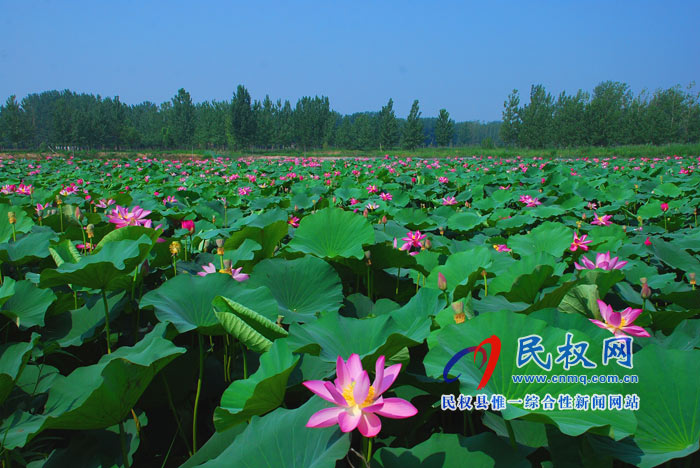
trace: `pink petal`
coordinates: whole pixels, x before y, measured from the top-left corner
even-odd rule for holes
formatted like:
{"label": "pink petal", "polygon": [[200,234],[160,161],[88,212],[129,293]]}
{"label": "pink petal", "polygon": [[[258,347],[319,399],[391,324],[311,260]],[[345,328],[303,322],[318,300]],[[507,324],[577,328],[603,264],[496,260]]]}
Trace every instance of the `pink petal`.
{"label": "pink petal", "polygon": [[343,410],[339,414],[337,419],[342,432],[349,432],[355,429],[358,425],[361,418],[362,412],[360,411],[350,412]]}
{"label": "pink petal", "polygon": [[359,424],[357,426],[361,434],[366,437],[374,437],[380,432],[381,428],[381,421],[375,414],[363,412],[360,418]]}
{"label": "pink petal", "polygon": [[377,360],[375,366],[375,378],[372,385],[376,391],[380,385],[381,381],[383,380],[385,361],[385,356],[380,356]]}
{"label": "pink petal", "polygon": [[634,326],[629,326],[623,327],[623,331],[631,335],[641,337],[650,337],[650,335],[646,330],[641,327],[632,325]]}
{"label": "pink petal", "polygon": [[362,364],[359,355],[354,353],[348,358],[347,365],[348,370],[350,379],[356,381],[360,378],[363,372]]}
{"label": "pink petal", "polygon": [[370,384],[369,377],[366,371],[362,371],[360,378],[356,380],[355,385],[353,388],[353,397],[356,403],[360,404],[366,400],[368,396]]}
{"label": "pink petal", "polygon": [[338,387],[343,388],[350,384],[351,380],[349,376],[349,372],[345,362],[341,356],[338,356],[336,366],[336,371],[337,377],[335,382]]}
{"label": "pink petal", "polygon": [[335,403],[340,406],[349,406],[346,400],[343,396],[341,392],[339,392],[337,388],[330,382],[325,382],[325,387],[328,392],[334,400]]}
{"label": "pink petal", "polygon": [[307,422],[306,427],[319,428],[325,427],[329,427],[339,423],[339,415],[345,413],[344,408],[339,408],[335,407],[333,408],[329,408],[323,409],[313,414]]}
{"label": "pink petal", "polygon": [[611,307],[599,299],[597,302],[598,304],[601,315],[605,322],[610,323],[610,319],[609,318],[610,316],[613,312]]}
{"label": "pink petal", "polygon": [[375,386],[375,398],[379,396],[383,393],[393,384],[397,377],[400,371],[402,364],[395,364],[385,369],[381,383],[377,386]]}
{"label": "pink petal", "polygon": [[631,325],[637,318],[641,313],[643,311],[640,309],[633,309],[629,307],[627,308],[621,312],[621,317],[625,319],[626,326],[627,325]]}
{"label": "pink petal", "polygon": [[609,325],[615,328],[619,327],[620,326],[622,317],[620,313],[616,312],[612,311],[614,312],[610,312],[608,319],[606,321]]}
{"label": "pink petal", "polygon": [[387,398],[383,400],[383,407],[379,410],[375,411],[378,415],[394,419],[399,419],[413,416],[417,413],[417,409],[409,402],[400,398]]}
{"label": "pink petal", "polygon": [[328,382],[317,380],[303,382],[303,385],[315,394],[327,401],[337,404],[334,396],[330,393],[325,384]]}
{"label": "pink petal", "polygon": [[583,264],[584,264],[587,269],[594,269],[596,265],[586,257],[582,257],[581,259]]}
{"label": "pink petal", "polygon": [[607,329],[607,325],[604,323],[598,320],[594,319],[589,319],[589,321],[590,321],[599,327],[605,329]]}

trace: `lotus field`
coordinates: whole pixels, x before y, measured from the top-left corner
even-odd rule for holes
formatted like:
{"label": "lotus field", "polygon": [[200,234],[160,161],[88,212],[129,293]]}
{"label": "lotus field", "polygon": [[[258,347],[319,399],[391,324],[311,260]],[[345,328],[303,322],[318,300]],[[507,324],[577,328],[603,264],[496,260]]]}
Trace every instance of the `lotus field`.
{"label": "lotus field", "polygon": [[700,301],[700,230],[696,221],[700,197],[700,157],[545,159],[473,157],[436,159],[386,158],[286,158],[173,160],[139,157],[134,159],[6,158],[0,160],[0,311],[2,315],[0,362],[2,466],[59,467],[166,466],[201,467],[624,466],[697,466],[700,431]]}

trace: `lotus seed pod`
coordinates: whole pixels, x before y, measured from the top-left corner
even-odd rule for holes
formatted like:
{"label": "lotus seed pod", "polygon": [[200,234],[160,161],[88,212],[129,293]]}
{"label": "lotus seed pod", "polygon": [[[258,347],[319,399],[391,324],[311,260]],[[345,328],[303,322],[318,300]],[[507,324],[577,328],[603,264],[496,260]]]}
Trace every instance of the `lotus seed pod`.
{"label": "lotus seed pod", "polygon": [[225,241],[225,240],[221,238],[217,238],[215,241],[217,248],[223,248]]}
{"label": "lotus seed pod", "polygon": [[206,239],[203,244],[203,250],[206,251],[208,250],[211,244],[209,239]]}
{"label": "lotus seed pod", "polygon": [[689,282],[691,286],[695,286],[696,284],[696,274],[693,272],[689,273],[688,272]]}
{"label": "lotus seed pod", "polygon": [[176,256],[179,255],[181,248],[181,243],[177,241],[172,241],[169,247],[170,252],[172,256]]}
{"label": "lotus seed pod", "polygon": [[227,259],[223,261],[224,267],[226,270],[230,270],[232,267],[232,261],[228,259]]}
{"label": "lotus seed pod", "polygon": [[459,312],[454,314],[454,320],[456,324],[460,324],[465,322],[466,318],[466,316],[463,312]]}
{"label": "lotus seed pod", "polygon": [[452,302],[451,306],[455,314],[462,313],[463,313],[463,311],[464,305],[462,301]]}
{"label": "lotus seed pod", "polygon": [[10,212],[7,213],[9,223],[11,224],[15,224],[16,223],[16,219],[15,212],[10,211]]}
{"label": "lotus seed pod", "polygon": [[647,282],[647,278],[643,277],[640,280],[642,285],[641,292],[641,297],[644,299],[648,299],[651,295],[651,290],[648,285]]}

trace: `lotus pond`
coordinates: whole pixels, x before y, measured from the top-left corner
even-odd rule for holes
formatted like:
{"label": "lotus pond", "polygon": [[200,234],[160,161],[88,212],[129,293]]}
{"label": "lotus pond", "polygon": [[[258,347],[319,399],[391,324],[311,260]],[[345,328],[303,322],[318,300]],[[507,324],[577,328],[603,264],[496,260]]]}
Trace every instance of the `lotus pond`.
{"label": "lotus pond", "polygon": [[434,160],[388,157],[377,159],[214,159],[182,161],[146,158],[115,160],[59,158],[0,160],[0,313],[0,393],[3,466],[363,467],[458,466],[697,466],[700,431],[700,290],[700,230],[697,226],[700,186],[700,158],[504,159],[477,156]]}

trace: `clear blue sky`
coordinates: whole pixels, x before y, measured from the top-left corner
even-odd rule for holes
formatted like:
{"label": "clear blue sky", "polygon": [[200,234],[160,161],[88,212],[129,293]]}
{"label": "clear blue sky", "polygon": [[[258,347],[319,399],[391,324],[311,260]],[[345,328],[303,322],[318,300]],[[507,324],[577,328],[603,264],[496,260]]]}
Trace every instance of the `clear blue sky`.
{"label": "clear blue sky", "polygon": [[652,90],[700,80],[700,40],[698,33],[700,1],[572,1],[362,1],[172,1],[68,1],[0,0],[0,99],[53,89],[66,89],[119,97],[129,105],[147,100],[159,103],[168,100],[183,86],[195,101],[230,99],[237,84],[244,83],[255,100],[268,95],[294,102],[303,95],[328,95],[332,108],[342,113],[377,110],[392,96],[397,115],[405,117],[414,99],[419,99],[423,116],[434,116],[444,106],[456,120],[500,120],[503,101],[514,87],[527,97],[531,83],[543,83],[552,94],[580,89],[591,91],[600,80],[626,81],[635,93],[644,88]]}

